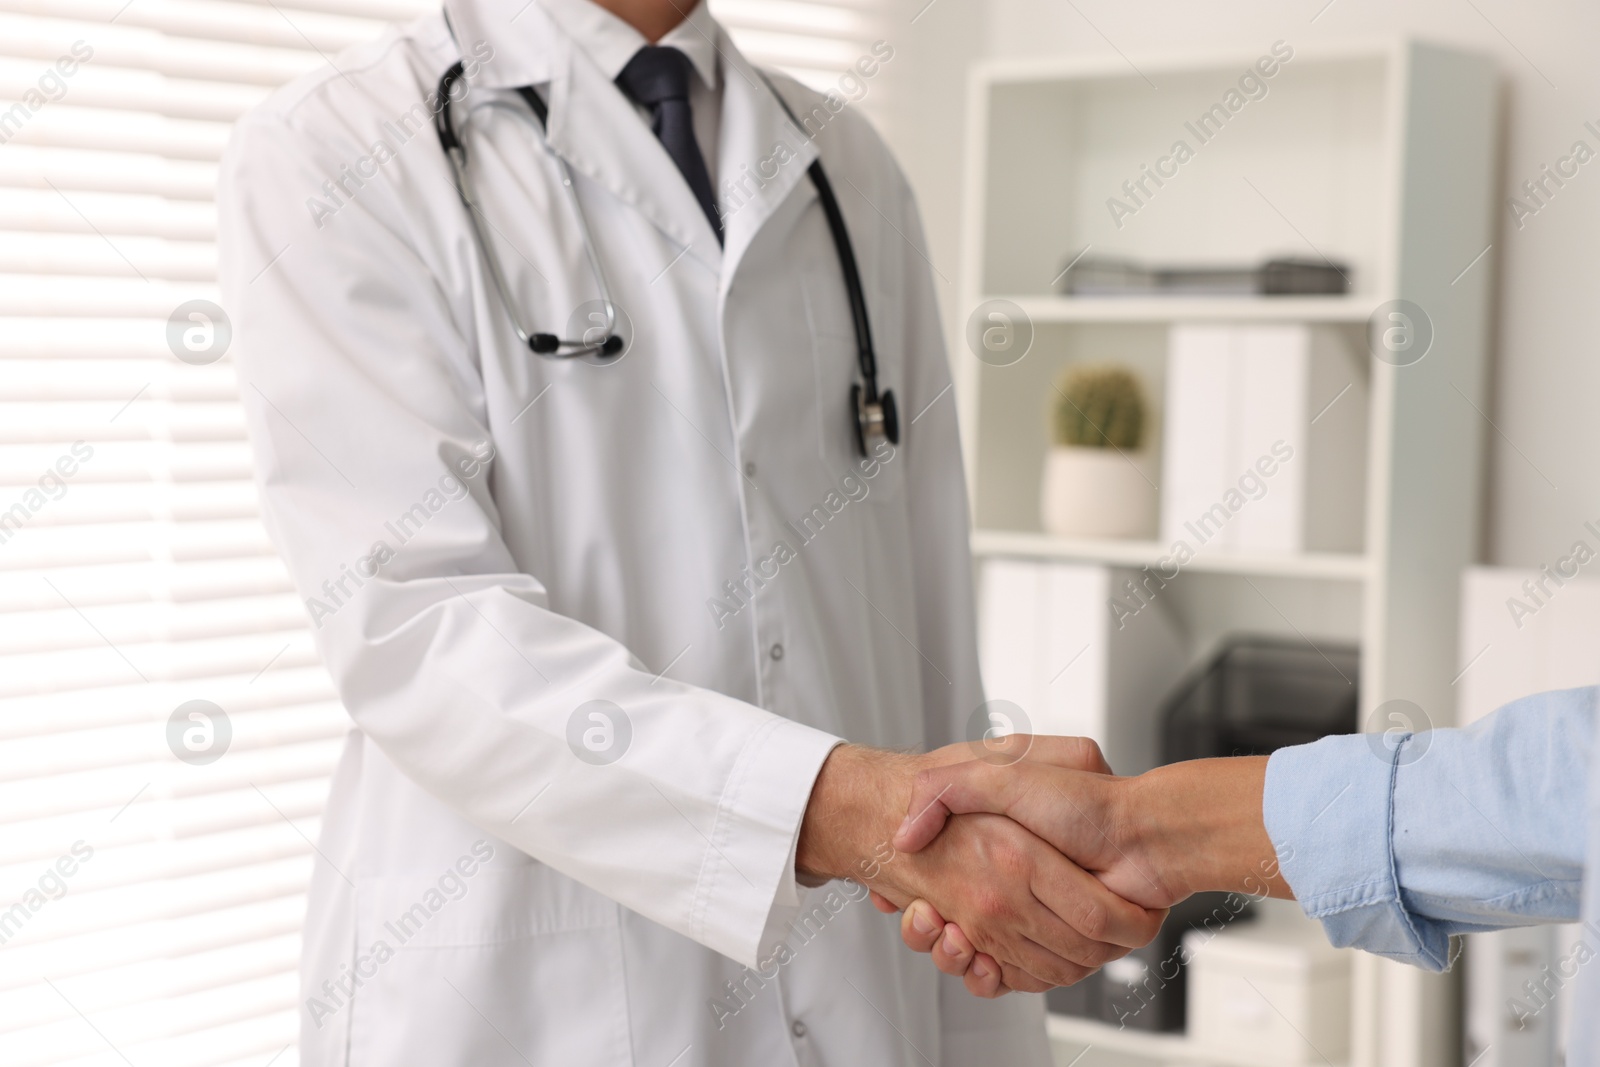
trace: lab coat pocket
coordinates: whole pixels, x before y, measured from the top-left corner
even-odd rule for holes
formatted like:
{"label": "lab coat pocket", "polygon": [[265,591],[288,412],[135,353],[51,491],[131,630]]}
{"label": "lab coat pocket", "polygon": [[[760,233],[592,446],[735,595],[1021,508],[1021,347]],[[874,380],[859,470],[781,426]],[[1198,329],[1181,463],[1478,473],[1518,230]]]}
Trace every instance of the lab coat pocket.
{"label": "lab coat pocket", "polygon": [[631,1064],[618,905],[540,863],[480,868],[470,877],[419,875],[364,879],[357,885],[357,923],[351,970],[360,983],[353,996],[349,1063],[354,1067],[427,1064],[431,1067],[525,1067],[528,1063],[610,1067]]}
{"label": "lab coat pocket", "polygon": [[[857,447],[856,414],[852,406],[852,387],[862,382],[857,342],[850,324],[848,305],[836,275],[804,276],[814,374],[816,447],[825,480],[846,498],[883,504],[897,503],[902,496],[903,464],[897,462],[897,448],[882,438],[866,441],[868,455],[863,457]],[[890,386],[880,371],[880,389]]]}

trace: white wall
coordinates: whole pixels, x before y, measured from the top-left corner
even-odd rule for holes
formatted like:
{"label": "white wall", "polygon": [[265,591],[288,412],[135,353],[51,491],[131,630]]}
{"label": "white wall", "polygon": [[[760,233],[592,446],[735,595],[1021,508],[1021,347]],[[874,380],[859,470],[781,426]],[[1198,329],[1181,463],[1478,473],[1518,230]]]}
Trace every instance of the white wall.
{"label": "white wall", "polygon": [[940,284],[951,324],[961,323],[970,309],[954,307],[959,247],[959,202],[965,72],[973,58],[1073,54],[1108,56],[1191,47],[1263,52],[1275,40],[1311,44],[1407,35],[1485,52],[1496,57],[1505,79],[1499,232],[1493,249],[1475,269],[1491,268],[1499,277],[1487,494],[1482,559],[1495,564],[1534,566],[1552,559],[1579,537],[1583,520],[1600,518],[1600,167],[1600,157],[1586,166],[1519,229],[1504,199],[1582,138],[1599,153],[1600,138],[1582,128],[1587,119],[1600,128],[1600,67],[1593,50],[1600,37],[1600,5],[1572,0],[1332,0],[1239,0],[1225,4],[1170,0],[937,0],[912,24],[925,0],[909,0],[903,18],[889,30],[902,60],[885,125],[922,198],[932,262],[951,284]]}

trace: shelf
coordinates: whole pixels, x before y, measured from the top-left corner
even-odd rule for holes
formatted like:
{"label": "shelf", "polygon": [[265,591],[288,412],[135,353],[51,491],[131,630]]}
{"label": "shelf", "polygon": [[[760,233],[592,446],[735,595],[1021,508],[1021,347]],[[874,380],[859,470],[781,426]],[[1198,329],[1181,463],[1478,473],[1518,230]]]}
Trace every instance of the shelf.
{"label": "shelf", "polygon": [[1005,295],[988,299],[1007,299],[1021,308],[1033,323],[1116,322],[1142,322],[1161,323],[1185,321],[1365,323],[1380,303],[1375,297],[1358,295],[1283,297],[1079,297],[1048,295]]}
{"label": "shelf", "polygon": [[[1008,57],[976,61],[974,75],[989,85],[1020,83],[1138,79],[1139,75],[1131,66],[1128,58],[1116,53],[1102,56],[1073,54],[1068,56]],[[1228,75],[1252,63],[1260,53],[1249,50],[1184,48],[1180,49],[1143,51],[1136,56],[1137,71],[1150,75],[1217,72]],[[1295,64],[1304,65],[1369,61],[1397,62],[1399,50],[1394,39],[1372,39],[1295,45]]]}
{"label": "shelf", "polygon": [[1152,1067],[1182,1064],[1209,1067],[1265,1067],[1273,1062],[1272,1058],[1252,1059],[1208,1052],[1191,1043],[1182,1034],[1160,1034],[1121,1028],[1093,1020],[1050,1013],[1047,1017],[1047,1033],[1052,1044],[1063,1046],[1069,1063],[1071,1055],[1083,1056],[1082,1067],[1093,1067],[1094,1058],[1085,1054],[1092,1050],[1149,1059]]}
{"label": "shelf", "polygon": [[[1062,538],[1042,533],[977,529],[970,540],[976,556],[1014,556],[1075,561],[1127,567],[1153,566],[1170,554],[1170,547],[1153,541]],[[1185,571],[1354,582],[1364,581],[1369,573],[1365,556],[1336,553],[1305,553],[1295,554],[1207,552],[1203,550],[1184,567]]]}

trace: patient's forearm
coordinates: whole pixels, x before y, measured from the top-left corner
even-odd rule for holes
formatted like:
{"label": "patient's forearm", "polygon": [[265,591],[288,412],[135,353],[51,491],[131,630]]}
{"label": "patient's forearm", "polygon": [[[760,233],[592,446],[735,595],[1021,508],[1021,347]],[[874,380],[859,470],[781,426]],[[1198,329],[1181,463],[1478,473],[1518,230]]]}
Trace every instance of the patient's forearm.
{"label": "patient's forearm", "polygon": [[1161,874],[1160,879],[1180,896],[1202,891],[1228,891],[1293,899],[1293,892],[1281,876],[1274,848],[1264,826],[1262,803],[1267,757],[1236,757],[1193,761],[1161,767],[1140,776],[1119,780],[1112,789],[1112,837],[1133,861]]}

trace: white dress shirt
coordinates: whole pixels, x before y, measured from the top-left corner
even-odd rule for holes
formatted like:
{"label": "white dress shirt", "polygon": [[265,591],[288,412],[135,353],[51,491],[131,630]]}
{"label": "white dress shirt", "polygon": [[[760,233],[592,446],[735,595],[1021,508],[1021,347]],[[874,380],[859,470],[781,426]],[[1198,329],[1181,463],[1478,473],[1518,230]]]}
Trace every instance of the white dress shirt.
{"label": "white dress shirt", "polygon": [[[690,81],[690,99],[695,135],[715,190],[720,184],[717,166],[722,96],[719,56],[715,43],[717,29],[705,2],[700,0],[683,20],[655,44],[680,49],[689,59],[697,76]],[[613,82],[637,51],[651,43],[636,28],[589,0],[540,0],[547,13]],[[650,114],[648,107],[634,105],[648,125]]]}

